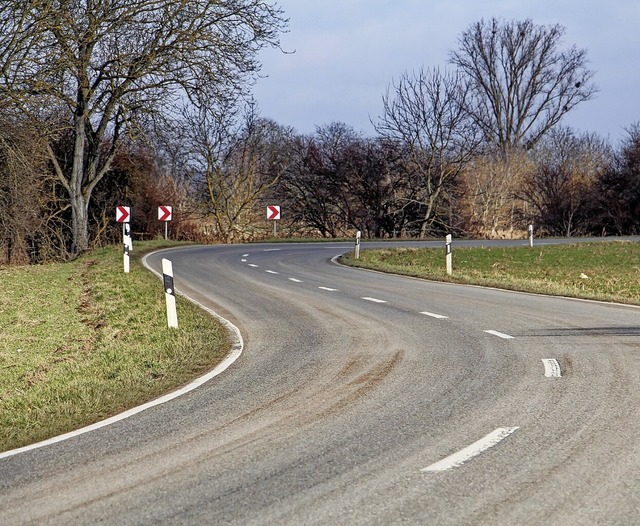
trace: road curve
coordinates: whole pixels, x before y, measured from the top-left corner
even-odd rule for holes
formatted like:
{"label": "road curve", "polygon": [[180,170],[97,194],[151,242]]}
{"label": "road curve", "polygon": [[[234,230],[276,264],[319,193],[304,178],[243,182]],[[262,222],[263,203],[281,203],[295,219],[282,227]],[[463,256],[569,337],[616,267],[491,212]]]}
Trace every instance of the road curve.
{"label": "road curve", "polygon": [[184,248],[156,254],[148,260],[157,269],[163,256],[172,260],[178,289],[231,320],[240,329],[246,345],[241,356],[226,372],[188,394],[96,431],[0,460],[0,504],[2,524],[394,524],[631,524],[640,522],[640,359],[640,310],[633,307],[523,294],[384,275],[335,265],[331,258],[352,248],[344,244],[293,245],[287,244]]}

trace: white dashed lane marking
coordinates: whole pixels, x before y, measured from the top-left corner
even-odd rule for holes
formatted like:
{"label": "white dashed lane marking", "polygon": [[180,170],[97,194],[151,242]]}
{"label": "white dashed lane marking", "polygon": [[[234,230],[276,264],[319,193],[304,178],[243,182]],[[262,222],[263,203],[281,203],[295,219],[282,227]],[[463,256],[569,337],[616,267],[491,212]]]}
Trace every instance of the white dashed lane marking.
{"label": "white dashed lane marking", "polygon": [[493,330],[485,330],[486,333],[499,337],[503,339],[513,339],[514,337],[510,335],[506,334]]}
{"label": "white dashed lane marking", "polygon": [[291,281],[297,283],[303,283],[303,281],[296,278],[287,278]]}
{"label": "white dashed lane marking", "polygon": [[542,359],[544,366],[545,372],[545,376],[550,378],[557,377],[562,377],[560,365],[556,359]]}
{"label": "white dashed lane marking", "polygon": [[361,299],[372,302],[377,303],[387,303],[387,301],[371,297],[362,297]]}
{"label": "white dashed lane marking", "polygon": [[440,319],[445,319],[449,318],[447,316],[429,312],[424,311],[420,313],[422,314],[433,318]]}
{"label": "white dashed lane marking", "polygon": [[327,291],[334,292],[338,291],[338,289],[332,288],[321,286],[320,285],[319,289]]}
{"label": "white dashed lane marking", "polygon": [[423,472],[439,472],[448,470],[460,466],[466,462],[498,444],[516,431],[519,427],[509,427],[507,428],[499,428],[486,436],[467,447],[421,470]]}

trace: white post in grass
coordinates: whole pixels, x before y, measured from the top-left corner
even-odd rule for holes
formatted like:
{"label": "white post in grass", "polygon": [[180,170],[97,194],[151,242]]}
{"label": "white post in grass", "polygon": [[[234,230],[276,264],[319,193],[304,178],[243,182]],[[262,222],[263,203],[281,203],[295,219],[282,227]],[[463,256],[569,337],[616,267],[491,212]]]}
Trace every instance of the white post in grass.
{"label": "white post in grass", "polygon": [[360,257],[360,249],[361,235],[361,231],[357,231],[355,245],[355,259],[359,259]]}
{"label": "white post in grass", "polygon": [[448,275],[452,275],[452,249],[451,251],[452,236],[447,234],[446,239],[446,271]]}
{"label": "white post in grass", "polygon": [[533,226],[531,223],[528,228],[529,236],[529,243],[530,247],[533,247]]}
{"label": "white post in grass", "polygon": [[123,261],[124,267],[124,272],[129,274],[130,270],[130,261],[129,252],[130,248],[126,241],[123,245],[124,249]]}
{"label": "white post in grass", "polygon": [[132,240],[130,222],[125,222],[127,223],[123,223],[123,242],[127,247],[128,245],[129,252],[131,252],[133,248],[132,244]]}
{"label": "white post in grass", "polygon": [[162,267],[166,304],[168,328],[178,328],[178,321],[176,308],[176,304],[174,283],[172,265],[172,261],[162,258]]}

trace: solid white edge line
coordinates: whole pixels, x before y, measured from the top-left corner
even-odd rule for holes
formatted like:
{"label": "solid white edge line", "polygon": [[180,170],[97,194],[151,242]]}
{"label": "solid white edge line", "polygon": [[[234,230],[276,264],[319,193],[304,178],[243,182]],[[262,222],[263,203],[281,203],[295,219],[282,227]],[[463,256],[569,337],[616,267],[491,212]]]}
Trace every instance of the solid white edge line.
{"label": "solid white edge line", "polygon": [[448,316],[438,314],[424,311],[419,313],[433,318],[440,319],[448,319]]}
{"label": "solid white edge line", "polygon": [[510,335],[493,330],[485,330],[486,333],[499,337],[503,339],[513,339],[514,337]]}
{"label": "solid white edge line", "polygon": [[545,376],[550,378],[557,377],[562,377],[561,368],[559,362],[555,359],[541,359],[544,365],[545,371]]}
{"label": "solid white edge line", "polygon": [[[166,403],[192,391],[204,384],[230,367],[242,354],[244,346],[243,338],[238,327],[212,310],[180,291],[176,292],[201,308],[220,321],[227,329],[231,337],[232,348],[227,355],[214,369],[181,388],[158,398],[109,418],[70,432],[42,441],[30,445],[0,453],[0,459],[2,459],[64,441],[104,427],[126,419],[146,410]],[[147,257],[155,253],[151,253],[144,256],[142,260],[144,266],[162,279],[162,274],[149,267],[147,263]]]}
{"label": "solid white edge line", "polygon": [[387,303],[387,301],[371,297],[362,297],[361,299],[372,302],[377,303]]}
{"label": "solid white edge line", "polygon": [[448,470],[460,466],[464,463],[496,445],[519,429],[519,427],[509,427],[505,428],[498,428],[486,436],[463,449],[425,468],[421,469],[422,472],[439,472]]}

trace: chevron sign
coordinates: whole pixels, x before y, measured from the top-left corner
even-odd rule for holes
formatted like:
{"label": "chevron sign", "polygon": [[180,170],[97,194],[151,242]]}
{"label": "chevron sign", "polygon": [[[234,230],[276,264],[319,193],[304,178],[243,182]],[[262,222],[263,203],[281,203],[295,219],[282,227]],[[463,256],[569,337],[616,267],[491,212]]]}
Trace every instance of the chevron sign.
{"label": "chevron sign", "polygon": [[130,221],[130,207],[124,206],[117,206],[116,211],[116,221],[120,223],[129,223]]}
{"label": "chevron sign", "polygon": [[171,221],[172,217],[172,207],[170,206],[159,206],[158,209],[158,220],[161,221]]}
{"label": "chevron sign", "polygon": [[270,220],[279,220],[281,214],[280,210],[280,206],[267,206],[267,219]]}

